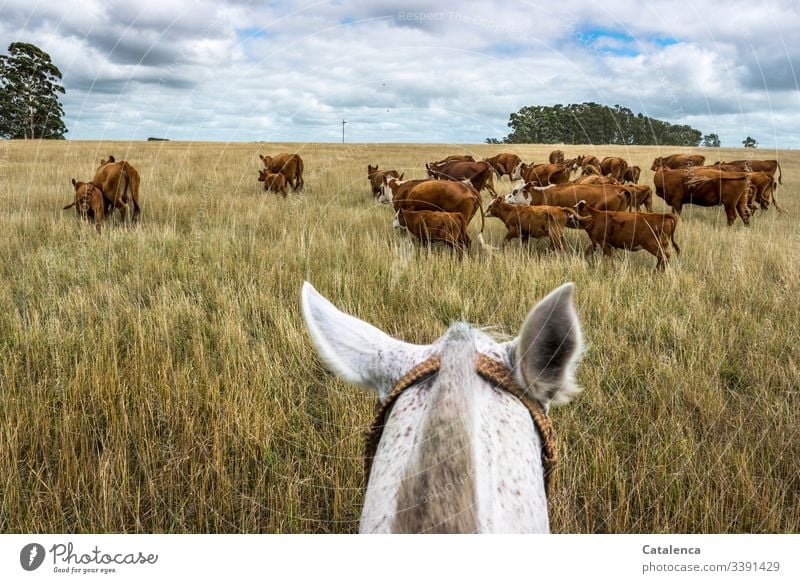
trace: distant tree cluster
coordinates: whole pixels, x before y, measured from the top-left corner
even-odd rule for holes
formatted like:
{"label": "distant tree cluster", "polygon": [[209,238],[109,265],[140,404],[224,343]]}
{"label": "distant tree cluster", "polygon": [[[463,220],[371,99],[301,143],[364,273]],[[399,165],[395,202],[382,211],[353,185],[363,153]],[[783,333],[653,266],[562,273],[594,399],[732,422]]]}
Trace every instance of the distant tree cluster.
{"label": "distant tree cluster", "polygon": [[512,132],[501,141],[490,137],[486,143],[554,143],[577,144],[659,145],[699,146],[703,133],[687,125],[677,125],[634,113],[630,109],[617,105],[611,107],[591,102],[578,104],[546,106],[527,106],[511,114],[508,124]]}
{"label": "distant tree cluster", "polygon": [[49,55],[34,45],[28,43],[14,42],[8,48],[8,55],[0,55],[0,137],[10,139],[63,139],[67,129],[63,121],[64,112],[58,97],[66,91],[61,84],[62,75],[59,69],[52,63]]}

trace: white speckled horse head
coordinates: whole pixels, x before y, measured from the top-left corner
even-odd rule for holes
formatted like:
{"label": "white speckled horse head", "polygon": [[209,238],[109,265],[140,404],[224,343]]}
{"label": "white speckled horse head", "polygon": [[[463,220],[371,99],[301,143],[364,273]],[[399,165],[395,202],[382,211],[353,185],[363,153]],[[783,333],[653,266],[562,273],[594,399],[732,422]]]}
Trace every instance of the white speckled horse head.
{"label": "white speckled horse head", "polygon": [[550,404],[567,402],[578,390],[572,376],[583,349],[582,333],[572,298],[574,285],[568,283],[554,290],[530,311],[516,339],[499,344],[483,332],[464,323],[454,323],[443,336],[430,345],[414,345],[394,339],[373,326],[340,311],[306,282],[302,291],[302,309],[307,328],[323,362],[342,379],[374,389],[382,404],[405,373],[434,356],[439,356],[438,374],[423,378],[398,395],[387,415],[372,463],[359,530],[366,533],[473,532],[549,532],[549,522],[542,456],[542,439],[529,411],[519,398],[498,388],[475,372],[478,355],[489,357],[509,370],[526,397],[534,398],[545,411]]}

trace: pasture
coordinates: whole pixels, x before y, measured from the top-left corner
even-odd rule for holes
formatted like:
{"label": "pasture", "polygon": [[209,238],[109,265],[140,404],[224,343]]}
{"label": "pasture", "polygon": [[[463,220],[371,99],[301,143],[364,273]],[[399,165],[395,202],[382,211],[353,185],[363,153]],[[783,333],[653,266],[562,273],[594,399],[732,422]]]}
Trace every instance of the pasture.
{"label": "pasture", "polygon": [[[584,260],[585,232],[568,230],[566,256],[553,254],[544,239],[523,247],[518,241],[490,255],[475,244],[462,262],[442,247],[419,252],[408,235],[392,229],[392,210],[374,202],[366,178],[368,162],[423,178],[425,162],[456,153],[516,152],[526,161],[544,162],[552,146],[160,143],[0,142],[0,532],[355,532],[363,496],[362,435],[372,420],[374,396],[327,375],[315,356],[300,317],[299,288],[305,279],[340,307],[410,342],[431,342],[455,319],[464,319],[502,335],[515,335],[529,308],[554,287],[572,280],[588,346],[577,377],[584,390],[571,404],[551,409],[560,456],[550,508],[553,532],[797,532],[800,528],[800,367],[798,301],[800,294],[800,153],[756,151],[758,157],[781,159],[784,183],[776,197],[791,215],[758,211],[750,228],[726,225],[722,208],[685,207],[675,235],[682,250],[663,274],[654,274],[651,254],[618,252],[615,260]],[[136,229],[114,224],[100,235],[61,207],[74,200],[70,179],[91,180],[99,159],[110,154],[133,163],[141,174],[142,221]],[[258,183],[259,153],[297,152],[305,159],[305,192],[283,199]],[[642,167],[642,182],[652,185],[651,160],[674,149],[561,146],[567,154],[619,155]],[[486,218],[486,241],[499,246],[506,231],[499,219]],[[721,150],[722,159],[744,158],[742,150]],[[508,179],[494,180],[499,193],[510,191]],[[704,149],[709,164],[717,151]]]}

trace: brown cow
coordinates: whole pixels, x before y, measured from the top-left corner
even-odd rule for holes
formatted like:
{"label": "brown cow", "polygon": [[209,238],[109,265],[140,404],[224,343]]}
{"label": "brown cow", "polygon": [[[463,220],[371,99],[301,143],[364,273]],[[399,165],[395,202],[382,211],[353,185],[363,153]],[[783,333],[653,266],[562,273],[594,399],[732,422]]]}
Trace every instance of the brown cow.
{"label": "brown cow", "polygon": [[530,166],[523,164],[521,166],[521,178],[527,182],[532,182],[542,187],[554,184],[565,184],[569,182],[572,173],[576,167],[576,162],[574,159],[555,164],[538,164]]}
{"label": "brown cow", "polygon": [[778,184],[782,184],[782,170],[777,160],[739,160],[731,162],[717,162],[713,166],[722,166],[729,170],[747,172],[763,172],[775,177],[775,172],[778,171]]}
{"label": "brown cow", "polygon": [[117,162],[113,156],[109,156],[109,160],[101,160],[100,164],[91,183],[100,188],[106,200],[105,213],[107,218],[112,218],[114,208],[119,209],[122,220],[125,221],[129,206],[133,205],[132,221],[137,222],[141,212],[139,201],[140,176],[136,168],[125,160]]}
{"label": "brown cow", "polygon": [[104,196],[102,190],[97,186],[90,182],[77,182],[73,177],[72,182],[75,192],[75,199],[73,203],[63,207],[63,211],[75,206],[79,218],[83,220],[94,220],[97,232],[100,233],[104,219],[106,207],[108,202]]}
{"label": "brown cow", "polygon": [[624,174],[628,167],[628,162],[620,157],[606,157],[601,161],[600,166],[601,174],[613,176],[618,181],[623,182]]}
{"label": "brown cow", "polygon": [[391,204],[395,199],[399,200],[404,198],[406,194],[410,189],[423,182],[430,181],[433,179],[402,180],[391,177],[384,177],[381,187],[381,191],[376,202],[383,204]]}
{"label": "brown cow", "polygon": [[581,168],[583,174],[585,175],[593,173],[601,174],[599,159],[593,155],[583,155],[576,158],[577,167]]}
{"label": "brown cow", "polygon": [[283,174],[262,169],[263,170],[259,170],[259,175],[258,182],[264,182],[264,191],[271,191],[282,194],[284,198],[287,196],[286,180]]}
{"label": "brown cow", "polygon": [[638,184],[640,178],[641,172],[641,168],[637,165],[627,167],[623,174],[622,183],[629,182],[633,184]]}
{"label": "brown cow", "polygon": [[583,175],[572,181],[575,184],[621,184],[612,176],[603,176],[594,173],[593,169],[590,174]]}
{"label": "brown cow", "polygon": [[653,212],[652,201],[652,190],[649,185],[641,184],[634,184],[629,187],[630,194],[628,208],[629,211],[633,210],[638,211],[643,204],[648,212]]}
{"label": "brown cow", "polygon": [[556,164],[565,161],[565,155],[563,151],[559,150],[553,150],[549,155],[549,162],[552,164]]}
{"label": "brown cow", "polygon": [[380,171],[378,165],[374,167],[368,164],[368,180],[369,180],[373,196],[377,197],[381,191],[381,186],[384,181],[384,177],[389,178],[393,177],[399,180],[403,180],[404,173],[400,174],[395,170],[390,170]]}
{"label": "brown cow", "polygon": [[704,165],[705,157],[701,155],[673,154],[665,157],[656,157],[653,162],[650,170],[654,171],[658,170],[660,167],[665,166],[670,169],[677,169],[691,167],[699,167]]}
{"label": "brown cow", "polygon": [[751,183],[749,174],[740,172],[722,172],[709,167],[672,170],[663,166],[656,171],[654,178],[657,196],[661,197],[677,214],[681,214],[682,204],[693,204],[701,206],[712,206],[723,205],[729,226],[735,222],[737,211],[745,225],[749,225],[749,211],[748,206]]}
{"label": "brown cow", "polygon": [[467,225],[478,211],[480,212],[481,226],[478,236],[478,240],[482,247],[488,248],[483,238],[484,222],[482,202],[479,193],[467,181],[459,182],[440,180],[410,181],[409,182],[419,182],[407,188],[403,188],[408,183],[398,184],[395,179],[388,179],[386,190],[393,192],[391,201],[396,212],[402,209],[411,211],[422,210],[439,211],[461,213]]}
{"label": "brown cow", "polygon": [[274,156],[270,156],[258,155],[264,164],[264,168],[273,173],[279,172],[284,175],[287,183],[290,184],[295,192],[302,190],[304,186],[303,174],[304,170],[304,164],[302,158],[297,154],[282,153]]}
{"label": "brown cow", "polygon": [[494,169],[489,163],[482,161],[478,162],[450,162],[442,165],[426,164],[426,170],[429,177],[439,180],[446,180],[460,182],[468,180],[478,193],[486,189],[494,196],[498,196],[493,186],[493,179]]}
{"label": "brown cow", "polygon": [[451,155],[439,161],[435,162],[431,162],[431,165],[441,165],[446,164],[452,162],[474,162],[476,161],[474,157],[470,155]]}
{"label": "brown cow", "polygon": [[586,251],[586,256],[591,255],[599,245],[605,256],[612,256],[612,248],[625,249],[632,251],[645,249],[657,258],[656,269],[664,269],[670,258],[669,246],[670,242],[678,254],[680,249],[674,239],[674,234],[679,218],[673,214],[626,212],[612,212],[599,210],[590,206],[583,199],[575,207],[579,216],[570,219],[570,226],[579,226],[585,230],[591,242]]}
{"label": "brown cow", "polygon": [[521,177],[521,170],[522,160],[516,154],[506,153],[502,153],[490,158],[484,158],[484,162],[490,164],[499,178],[508,175],[511,180],[519,180]]}
{"label": "brown cow", "polygon": [[523,186],[518,186],[504,197],[505,202],[512,204],[547,205],[571,208],[581,200],[587,200],[593,207],[604,210],[626,210],[630,196],[630,187],[618,185],[580,185],[570,184],[546,187],[539,187],[531,183],[527,183]]}
{"label": "brown cow", "polygon": [[401,209],[396,212],[395,228],[406,228],[424,247],[433,242],[441,242],[457,251],[461,258],[472,242],[467,232],[467,224],[462,213],[424,210],[416,211]]}
{"label": "brown cow", "polygon": [[575,214],[575,210],[568,208],[542,205],[538,206],[508,204],[502,198],[498,197],[493,200],[487,208],[485,213],[485,217],[496,217],[503,221],[508,231],[504,240],[504,244],[517,237],[521,238],[524,244],[529,238],[536,238],[549,237],[556,251],[564,252],[563,230],[566,226],[568,219]]}

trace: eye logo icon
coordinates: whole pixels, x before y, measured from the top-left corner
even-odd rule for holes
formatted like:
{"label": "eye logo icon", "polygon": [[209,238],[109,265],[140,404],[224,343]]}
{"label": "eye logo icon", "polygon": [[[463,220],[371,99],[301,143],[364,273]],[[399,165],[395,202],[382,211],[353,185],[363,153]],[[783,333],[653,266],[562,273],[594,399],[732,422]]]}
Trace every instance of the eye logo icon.
{"label": "eye logo icon", "polygon": [[39,568],[42,564],[45,558],[45,550],[43,546],[37,543],[30,543],[23,547],[20,553],[20,563],[23,569],[27,571],[33,571]]}

